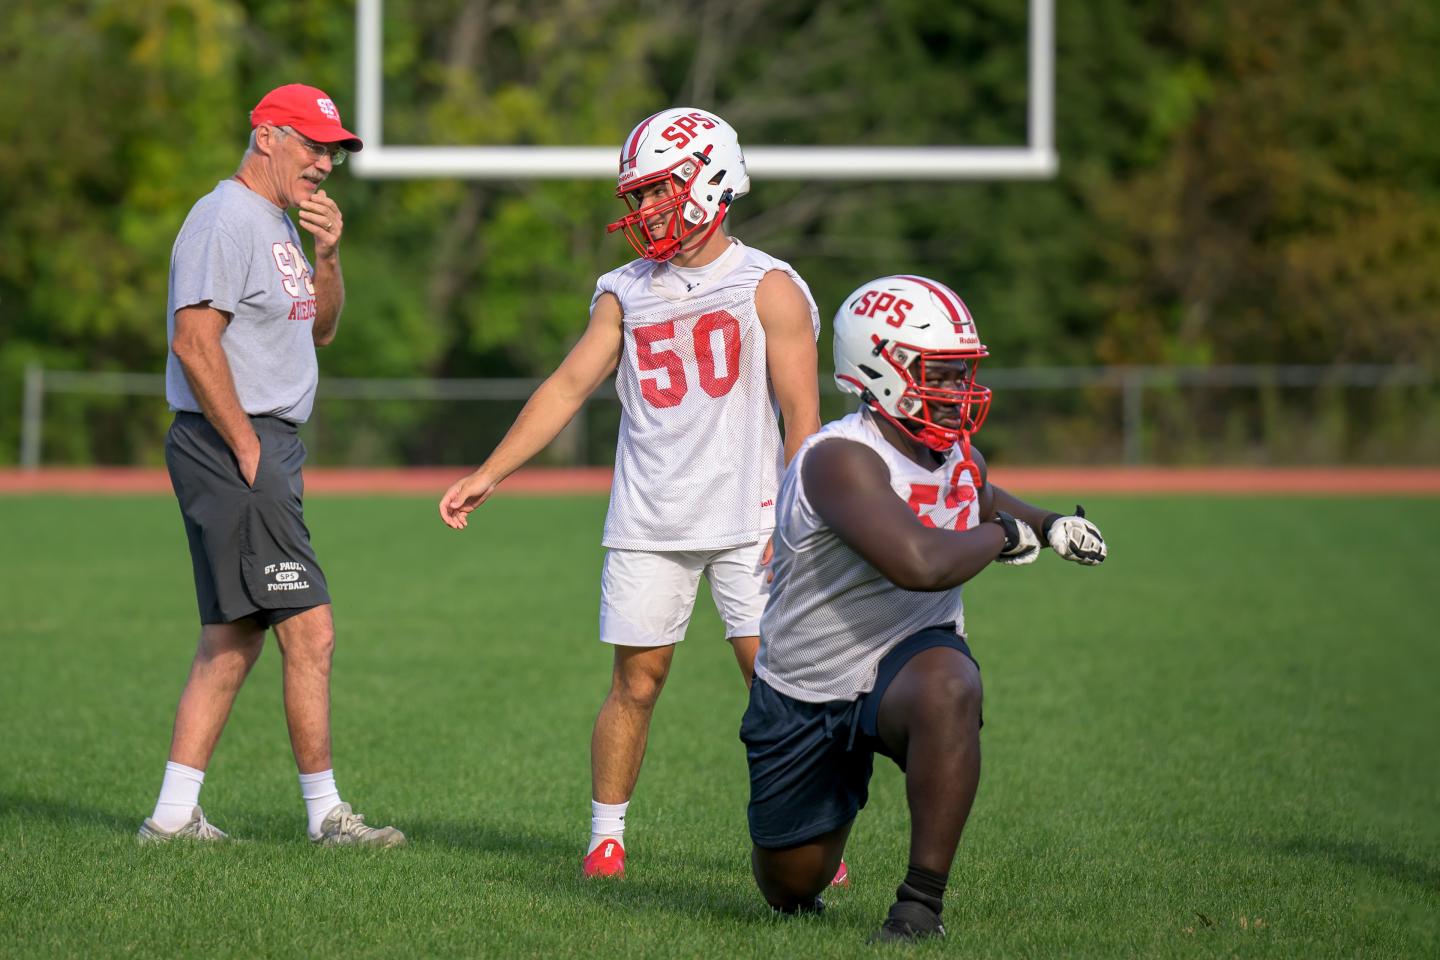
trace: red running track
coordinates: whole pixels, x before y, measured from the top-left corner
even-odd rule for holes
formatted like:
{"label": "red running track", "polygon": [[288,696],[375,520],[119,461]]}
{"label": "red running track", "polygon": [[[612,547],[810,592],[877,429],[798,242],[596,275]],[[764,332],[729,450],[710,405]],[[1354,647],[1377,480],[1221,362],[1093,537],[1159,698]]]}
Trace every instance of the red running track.
{"label": "red running track", "polygon": [[[1440,496],[1440,467],[1288,467],[1266,468],[1230,467],[1019,467],[994,469],[994,481],[1012,490],[1096,494],[1345,495]],[[0,494],[130,495],[171,493],[168,476],[162,468],[48,468],[35,471],[0,469]],[[317,494],[438,496],[465,471],[452,467],[380,469],[316,468],[305,470],[306,492]],[[530,468],[518,471],[503,484],[502,494],[558,495],[581,493],[604,494],[610,489],[610,468]]]}

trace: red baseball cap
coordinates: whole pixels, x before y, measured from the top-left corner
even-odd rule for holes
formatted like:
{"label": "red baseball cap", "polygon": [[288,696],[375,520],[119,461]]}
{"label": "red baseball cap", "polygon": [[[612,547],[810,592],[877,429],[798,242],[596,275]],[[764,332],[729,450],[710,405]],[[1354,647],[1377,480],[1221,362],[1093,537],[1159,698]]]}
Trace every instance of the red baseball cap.
{"label": "red baseball cap", "polygon": [[276,88],[265,95],[250,113],[252,129],[263,123],[290,127],[311,140],[323,144],[336,144],[348,152],[358,152],[364,147],[361,139],[343,127],[337,107],[325,92],[317,88],[300,84],[288,84]]}

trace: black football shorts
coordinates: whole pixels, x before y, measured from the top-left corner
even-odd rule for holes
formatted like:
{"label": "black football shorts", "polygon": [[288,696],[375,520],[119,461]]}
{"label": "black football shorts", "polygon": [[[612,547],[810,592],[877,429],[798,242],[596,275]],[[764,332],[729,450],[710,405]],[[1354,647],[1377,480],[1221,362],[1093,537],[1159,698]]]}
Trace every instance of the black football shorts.
{"label": "black football shorts", "polygon": [[[875,754],[889,756],[878,732],[878,707],[895,676],[918,652],[935,647],[950,647],[975,661],[964,639],[956,634],[952,623],[923,629],[899,642],[879,661],[875,686],[852,701],[803,702],[778,692],[757,675],[752,682],[749,704],[741,724],[740,737],[746,746],[751,786],[748,819],[753,844],[764,849],[781,849],[798,845],[849,823],[866,804]],[[890,757],[903,769],[905,758]]]}
{"label": "black football shorts", "polygon": [[307,454],[296,425],[275,417],[250,417],[262,448],[254,486],[247,485],[232,451],[215,429],[200,413],[178,412],[164,443],[166,461],[185,525],[191,556],[201,623],[227,623],[251,616],[268,626],[330,601],[326,580],[313,551],[302,511],[303,490],[302,467]]}

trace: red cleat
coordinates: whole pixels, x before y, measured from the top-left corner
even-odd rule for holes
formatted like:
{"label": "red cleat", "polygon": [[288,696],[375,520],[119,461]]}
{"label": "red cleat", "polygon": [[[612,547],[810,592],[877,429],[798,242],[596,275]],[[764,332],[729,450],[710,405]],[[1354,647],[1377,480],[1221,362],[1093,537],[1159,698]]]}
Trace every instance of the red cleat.
{"label": "red cleat", "polygon": [[582,864],[582,872],[585,877],[613,877],[623,880],[625,869],[625,850],[619,840],[605,839],[594,850],[584,857]]}
{"label": "red cleat", "polygon": [[844,860],[842,859],[838,869],[830,884],[833,887],[849,887],[849,882],[848,869]]}

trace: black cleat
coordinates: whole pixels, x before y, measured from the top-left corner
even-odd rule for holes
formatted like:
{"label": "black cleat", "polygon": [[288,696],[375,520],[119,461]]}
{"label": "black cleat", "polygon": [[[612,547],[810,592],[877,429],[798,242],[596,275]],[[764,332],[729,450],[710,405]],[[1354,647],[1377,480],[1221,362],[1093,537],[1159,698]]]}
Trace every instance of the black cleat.
{"label": "black cleat", "polygon": [[876,932],[870,936],[868,943],[911,942],[929,938],[944,938],[945,931],[938,914],[925,905],[912,900],[901,900],[893,904],[886,920]]}
{"label": "black cleat", "polygon": [[825,910],[825,903],[819,896],[815,896],[811,900],[802,902],[783,908],[771,906],[779,914],[792,916],[797,915],[819,915]]}

